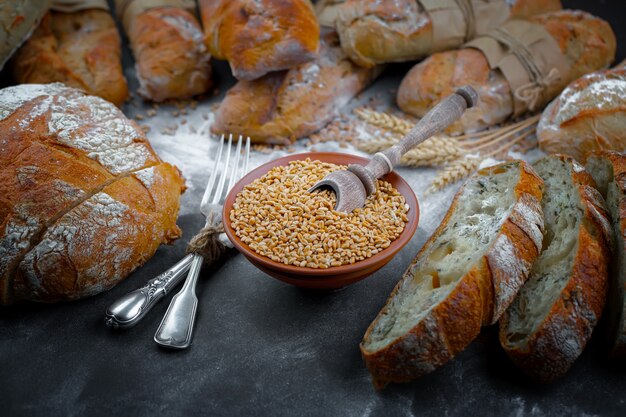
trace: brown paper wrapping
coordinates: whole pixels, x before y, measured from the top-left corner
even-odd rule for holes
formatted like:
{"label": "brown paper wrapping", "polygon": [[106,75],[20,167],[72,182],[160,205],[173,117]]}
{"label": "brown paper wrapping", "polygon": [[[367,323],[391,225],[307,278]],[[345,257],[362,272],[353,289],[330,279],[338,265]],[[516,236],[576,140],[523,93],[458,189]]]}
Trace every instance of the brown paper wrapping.
{"label": "brown paper wrapping", "polygon": [[471,41],[464,46],[479,49],[486,57],[491,69],[499,69],[508,82],[514,97],[514,115],[518,115],[528,110],[536,110],[538,105],[543,104],[548,100],[544,97],[552,97],[555,89],[560,89],[560,81],[568,78],[570,67],[556,41],[542,25],[520,20],[512,20],[487,34]]}
{"label": "brown paper wrapping", "polygon": [[81,10],[94,9],[109,10],[108,4],[106,0],[53,0],[52,2],[51,9],[55,11],[61,12],[70,13],[76,12]]}
{"label": "brown paper wrapping", "polygon": [[432,53],[455,48],[472,39],[477,35],[485,34],[490,29],[507,20],[510,15],[510,7],[505,0],[419,0],[419,2],[428,13],[432,22],[433,32],[433,38]]}
{"label": "brown paper wrapping", "polygon": [[47,11],[50,4],[50,0],[2,0],[0,3],[0,70],[17,49],[30,35],[34,29],[38,26],[41,19]]}
{"label": "brown paper wrapping", "polygon": [[194,14],[195,14],[196,4],[194,0],[115,0],[116,14],[121,21],[124,28],[127,33],[129,32],[130,26],[134,18],[141,13],[152,8],[163,7],[175,7],[187,10]]}

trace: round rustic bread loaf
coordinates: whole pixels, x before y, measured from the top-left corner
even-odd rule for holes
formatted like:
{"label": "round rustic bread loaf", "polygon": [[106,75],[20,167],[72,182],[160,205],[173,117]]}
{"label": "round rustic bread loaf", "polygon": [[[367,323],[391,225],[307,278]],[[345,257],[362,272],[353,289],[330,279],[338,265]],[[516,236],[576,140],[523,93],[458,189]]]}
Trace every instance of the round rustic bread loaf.
{"label": "round rustic bread loaf", "polygon": [[545,151],[551,153],[564,153],[570,155],[579,160],[584,161],[588,153],[601,150],[614,150],[622,152],[626,149],[626,83],[626,68],[618,68],[611,70],[599,71],[582,77],[572,83],[545,109],[540,120],[537,131],[540,147]]}
{"label": "round rustic bread loaf", "polygon": [[135,123],[129,120],[113,105],[102,99],[57,83],[53,84],[26,84],[0,90],[0,302],[5,305],[20,300],[51,302],[75,299],[96,294],[110,288],[151,257],[161,243],[167,243],[180,236],[180,230],[176,225],[180,194],[184,189],[184,181],[177,168],[161,161],[152,149],[144,134]]}

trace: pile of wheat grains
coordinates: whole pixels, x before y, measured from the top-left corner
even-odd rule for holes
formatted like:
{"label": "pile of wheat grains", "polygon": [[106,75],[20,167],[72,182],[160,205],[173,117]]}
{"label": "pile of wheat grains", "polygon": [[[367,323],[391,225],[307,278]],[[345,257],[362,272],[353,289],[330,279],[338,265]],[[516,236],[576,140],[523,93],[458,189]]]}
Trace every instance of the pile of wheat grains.
{"label": "pile of wheat grains", "polygon": [[370,257],[388,247],[402,232],[408,220],[406,214],[409,209],[404,197],[386,181],[378,180],[378,188],[376,193],[368,197],[365,206],[348,214],[333,210],[335,203],[335,196],[333,192],[326,190],[309,193],[308,189],[330,172],[347,168],[343,166],[307,159],[292,162],[288,165],[275,167],[266,174],[245,187],[237,196],[230,214],[231,223],[238,237],[254,251],[275,261],[290,265],[313,268],[326,268],[354,263]]}

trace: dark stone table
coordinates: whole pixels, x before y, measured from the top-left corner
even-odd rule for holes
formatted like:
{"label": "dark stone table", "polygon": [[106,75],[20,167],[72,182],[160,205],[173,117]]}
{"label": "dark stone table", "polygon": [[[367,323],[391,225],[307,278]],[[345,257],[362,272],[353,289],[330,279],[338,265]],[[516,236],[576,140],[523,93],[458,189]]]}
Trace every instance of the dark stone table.
{"label": "dark stone table", "polygon": [[[30,304],[0,309],[0,415],[85,416],[197,415],[222,416],[422,416],[459,416],[478,415],[521,416],[626,415],[626,373],[606,360],[602,340],[597,334],[568,374],[560,381],[540,387],[522,377],[499,346],[496,327],[485,328],[480,337],[450,363],[413,383],[393,386],[379,393],[373,389],[357,348],[364,331],[380,309],[400,275],[429,234],[421,227],[410,243],[386,267],[364,281],[335,292],[324,293],[301,290],[269,278],[238,255],[232,255],[220,265],[203,272],[198,289],[200,304],[193,346],[186,351],[172,352],[161,349],[151,340],[170,299],[163,301],[137,328],[114,333],[103,325],[103,312],[109,303],[162,271],[184,254],[185,239],[170,247],[161,247],[148,263],[111,291],[85,300],[57,305]],[[565,1],[568,7],[581,7],[609,20],[618,34],[619,60],[625,57],[626,31],[622,1]],[[201,227],[203,217],[185,209],[178,222],[188,237]],[[217,77],[222,93],[232,82],[223,65],[217,65]],[[197,204],[201,191],[196,187],[186,195],[183,204]],[[407,65],[390,67],[386,79],[407,70]],[[130,63],[127,49],[125,60]]]}

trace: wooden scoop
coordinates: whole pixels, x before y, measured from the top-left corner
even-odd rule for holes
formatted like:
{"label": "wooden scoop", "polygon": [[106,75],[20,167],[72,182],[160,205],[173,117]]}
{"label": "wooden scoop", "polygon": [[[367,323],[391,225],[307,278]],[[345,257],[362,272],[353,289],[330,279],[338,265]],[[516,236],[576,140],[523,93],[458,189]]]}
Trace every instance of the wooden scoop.
{"label": "wooden scoop", "polygon": [[336,195],[336,201],[335,210],[348,213],[357,208],[363,207],[367,196],[373,194],[376,190],[377,179],[392,171],[395,166],[406,152],[447,127],[462,116],[465,110],[474,106],[478,100],[478,93],[471,86],[464,86],[444,99],[426,114],[402,140],[385,151],[376,153],[366,167],[353,163],[345,170],[332,172],[323,179],[315,184],[309,191],[310,192],[322,187],[329,187],[333,189]]}

